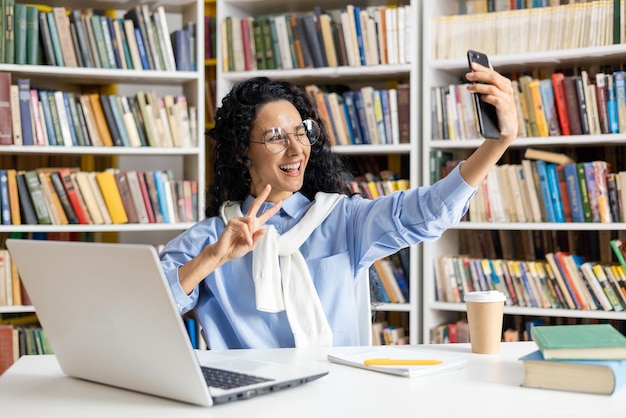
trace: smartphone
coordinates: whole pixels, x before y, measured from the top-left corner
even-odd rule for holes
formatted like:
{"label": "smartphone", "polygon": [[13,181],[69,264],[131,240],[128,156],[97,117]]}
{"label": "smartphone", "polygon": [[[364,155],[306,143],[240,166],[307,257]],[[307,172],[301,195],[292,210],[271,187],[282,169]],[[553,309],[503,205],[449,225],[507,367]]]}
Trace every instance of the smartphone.
{"label": "smartphone", "polygon": [[[494,105],[485,102],[480,98],[481,94],[473,94],[475,105],[475,109],[479,123],[480,132],[484,138],[495,139],[499,139],[500,135],[498,119],[496,109]],[[467,50],[468,64],[471,70],[471,64],[474,62],[489,68],[489,63],[488,56],[484,53],[479,52],[472,50]]]}

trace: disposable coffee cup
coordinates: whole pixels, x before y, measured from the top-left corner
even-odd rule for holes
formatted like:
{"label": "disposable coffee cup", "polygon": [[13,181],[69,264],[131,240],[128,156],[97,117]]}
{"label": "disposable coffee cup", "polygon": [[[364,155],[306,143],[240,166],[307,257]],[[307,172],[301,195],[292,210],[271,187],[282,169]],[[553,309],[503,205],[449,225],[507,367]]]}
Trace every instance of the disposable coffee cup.
{"label": "disposable coffee cup", "polygon": [[506,298],[502,292],[496,291],[479,291],[467,293],[463,298],[466,304],[471,347],[473,353],[484,354],[492,354],[499,353],[501,340],[504,302]]}

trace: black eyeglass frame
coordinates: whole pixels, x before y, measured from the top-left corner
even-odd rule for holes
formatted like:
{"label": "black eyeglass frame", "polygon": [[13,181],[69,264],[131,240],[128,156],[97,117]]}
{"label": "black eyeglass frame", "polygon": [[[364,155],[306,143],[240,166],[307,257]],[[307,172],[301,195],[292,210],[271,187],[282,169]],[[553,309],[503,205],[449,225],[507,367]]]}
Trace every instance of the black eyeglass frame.
{"label": "black eyeglass frame", "polygon": [[[287,132],[281,127],[272,127],[264,132],[264,141],[257,141],[249,140],[250,143],[264,144],[266,149],[270,152],[276,154],[282,152],[289,146],[290,142],[289,135],[293,135],[300,144],[304,146],[311,146],[318,142],[321,133],[321,129],[318,123],[314,119],[307,118],[297,125],[293,132]],[[283,146],[279,149],[273,150],[269,147],[280,144]],[[301,139],[302,136],[307,136],[308,141],[303,142]],[[298,129],[304,129],[304,133],[298,133]],[[281,137],[283,139],[272,140],[277,136]],[[268,148],[268,142],[270,145]]]}

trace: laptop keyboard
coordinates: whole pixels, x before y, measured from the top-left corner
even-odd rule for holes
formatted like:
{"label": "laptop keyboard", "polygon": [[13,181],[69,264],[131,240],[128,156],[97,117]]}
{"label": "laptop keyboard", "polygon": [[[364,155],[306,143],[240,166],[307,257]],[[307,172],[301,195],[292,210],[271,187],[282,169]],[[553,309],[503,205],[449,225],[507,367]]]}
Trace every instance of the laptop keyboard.
{"label": "laptop keyboard", "polygon": [[222,389],[230,389],[273,380],[265,378],[232,371],[203,366],[201,367],[205,380],[210,387],[214,387]]}

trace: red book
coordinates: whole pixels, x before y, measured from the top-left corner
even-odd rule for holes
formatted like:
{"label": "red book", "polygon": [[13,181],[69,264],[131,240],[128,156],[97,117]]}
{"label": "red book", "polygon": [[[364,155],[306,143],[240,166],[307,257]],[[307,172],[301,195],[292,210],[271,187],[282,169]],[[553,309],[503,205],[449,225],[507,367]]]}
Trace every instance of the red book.
{"label": "red book", "polygon": [[567,267],[567,263],[565,257],[569,255],[569,253],[561,251],[555,253],[557,263],[567,287],[569,291],[577,306],[577,309],[584,310],[586,309],[586,305],[583,297],[578,290],[577,284],[573,275],[574,273],[570,271]]}
{"label": "red book", "polygon": [[564,78],[564,73],[554,73],[551,77],[554,91],[555,101],[556,106],[559,120],[559,124],[561,129],[561,135],[571,135],[570,124],[568,112],[567,103],[563,82]]}
{"label": "red book", "polygon": [[12,365],[14,361],[13,342],[13,325],[0,325],[0,376]]}
{"label": "red book", "polygon": [[82,204],[78,189],[72,178],[70,168],[62,168],[58,170],[58,171],[67,195],[78,220],[80,224],[89,224],[90,222],[85,206]]}
{"label": "red book", "polygon": [[146,208],[147,216],[148,214],[148,219],[151,224],[156,222],[148,190],[145,179],[144,172],[140,171],[137,171],[137,176],[139,183],[140,188],[143,201]]}
{"label": "red book", "polygon": [[397,89],[397,105],[398,113],[399,135],[399,143],[409,143],[410,141],[410,88],[410,84],[398,84]]}
{"label": "red book", "polygon": [[571,199],[569,195],[568,187],[563,165],[557,164],[556,167],[559,186],[561,197],[562,204],[566,222],[573,222],[572,212],[571,205]]}
{"label": "red book", "polygon": [[5,145],[9,145],[13,144],[13,137],[12,120],[10,91],[11,89],[11,73],[7,72],[0,72],[0,144]]}

